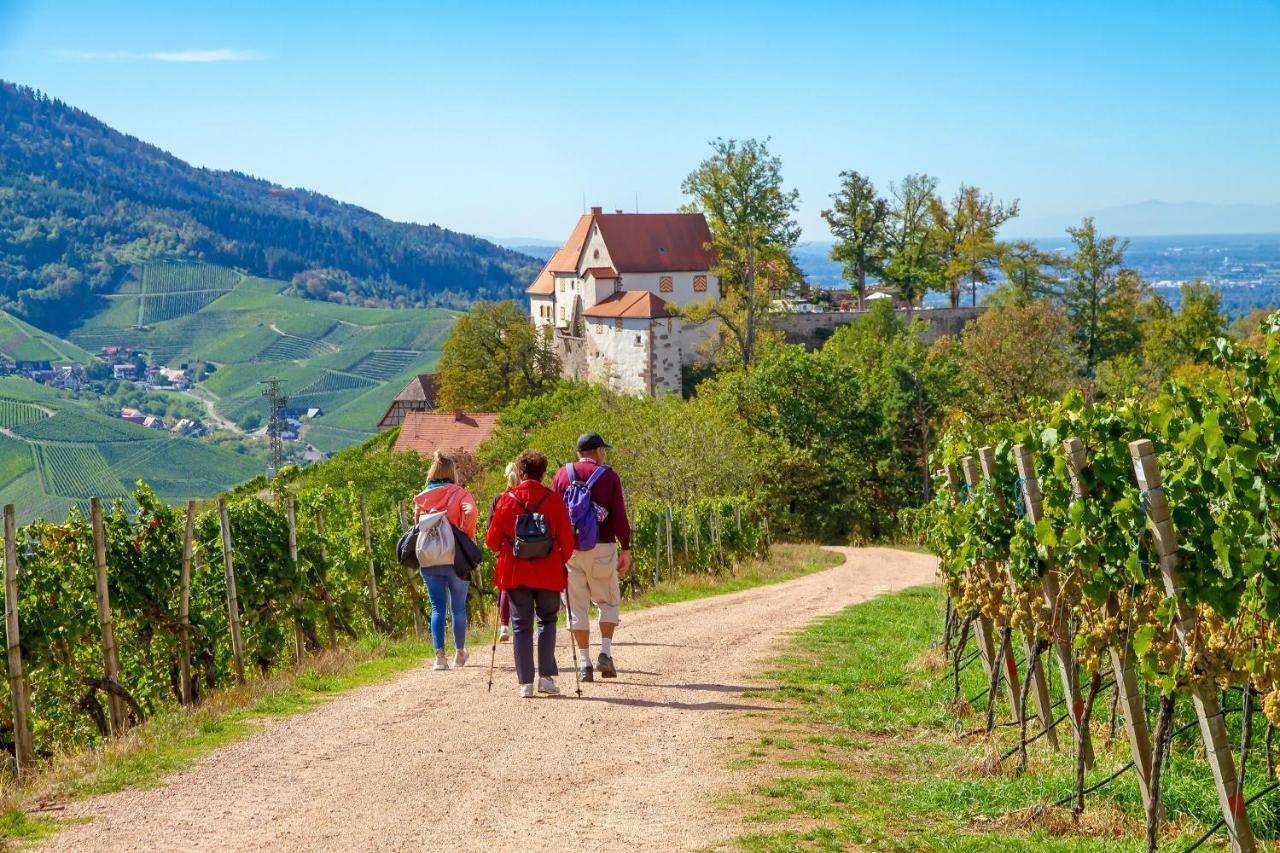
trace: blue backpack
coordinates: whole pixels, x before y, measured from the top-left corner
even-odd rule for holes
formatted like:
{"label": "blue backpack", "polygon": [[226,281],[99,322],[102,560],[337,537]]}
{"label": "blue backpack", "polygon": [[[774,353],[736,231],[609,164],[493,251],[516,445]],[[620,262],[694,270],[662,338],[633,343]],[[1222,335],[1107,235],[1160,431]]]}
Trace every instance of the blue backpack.
{"label": "blue backpack", "polygon": [[608,467],[600,464],[586,481],[578,478],[574,464],[569,462],[566,466],[567,479],[569,484],[563,496],[575,534],[575,550],[589,550],[595,547],[599,540],[599,525],[602,510],[592,499],[591,490]]}

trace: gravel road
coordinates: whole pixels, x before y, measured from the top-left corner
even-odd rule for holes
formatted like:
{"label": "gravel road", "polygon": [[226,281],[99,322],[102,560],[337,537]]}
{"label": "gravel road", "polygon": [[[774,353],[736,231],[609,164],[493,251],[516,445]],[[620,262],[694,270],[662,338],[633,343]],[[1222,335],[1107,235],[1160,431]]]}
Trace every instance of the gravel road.
{"label": "gravel road", "polygon": [[[262,731],[216,751],[160,788],[110,794],[70,804],[66,817],[90,820],[70,825],[42,844],[40,850],[196,850],[377,851],[540,849],[674,850],[712,847],[744,831],[715,799],[751,781],[726,765],[733,737],[747,737],[742,715],[777,710],[766,700],[740,696],[785,633],[824,615],[882,593],[932,581],[934,558],[890,549],[843,549],[844,565],[782,584],[625,614],[614,651],[621,677],[584,685],[582,699],[573,698],[573,677],[567,669],[560,680],[566,697],[518,700],[509,646],[500,646],[494,691],[486,693],[488,648],[474,648],[471,667],[442,673],[422,667],[382,684],[355,689],[302,714],[264,721]],[[567,641],[561,640],[561,666],[566,664]]]}

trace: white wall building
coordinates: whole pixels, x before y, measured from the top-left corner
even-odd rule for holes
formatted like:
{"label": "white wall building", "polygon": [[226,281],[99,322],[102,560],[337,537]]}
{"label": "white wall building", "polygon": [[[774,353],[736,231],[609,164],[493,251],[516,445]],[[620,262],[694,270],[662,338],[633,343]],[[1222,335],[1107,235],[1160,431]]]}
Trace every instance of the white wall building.
{"label": "white wall building", "polygon": [[553,256],[528,290],[531,317],[538,328],[550,328],[567,376],[603,383],[628,393],[657,395],[681,389],[681,368],[693,361],[696,345],[715,332],[714,321],[693,325],[673,316],[667,306],[683,306],[720,298],[719,281],[711,271],[715,264],[709,229],[702,214],[605,214],[597,206],[579,219],[566,243]]}

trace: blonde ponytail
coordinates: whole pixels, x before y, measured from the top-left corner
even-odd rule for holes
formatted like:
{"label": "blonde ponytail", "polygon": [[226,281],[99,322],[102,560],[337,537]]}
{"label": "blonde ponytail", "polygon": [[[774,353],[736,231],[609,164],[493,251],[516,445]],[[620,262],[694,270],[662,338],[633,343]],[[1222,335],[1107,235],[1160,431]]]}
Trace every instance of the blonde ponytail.
{"label": "blonde ponytail", "polygon": [[457,484],[456,466],[452,457],[438,449],[433,452],[431,465],[428,474],[428,481],[446,480]]}

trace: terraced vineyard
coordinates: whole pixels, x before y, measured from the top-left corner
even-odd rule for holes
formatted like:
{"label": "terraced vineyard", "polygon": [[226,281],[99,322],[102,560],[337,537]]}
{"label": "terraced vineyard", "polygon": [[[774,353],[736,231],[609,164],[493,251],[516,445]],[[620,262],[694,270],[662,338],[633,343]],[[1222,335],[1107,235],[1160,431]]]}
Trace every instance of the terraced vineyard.
{"label": "terraced vineyard", "polygon": [[360,388],[366,388],[378,384],[373,380],[337,371],[325,370],[320,378],[299,391],[299,395],[314,394]]}
{"label": "terraced vineyard", "polygon": [[149,294],[160,294],[191,291],[214,291],[227,292],[233,289],[241,278],[241,274],[225,267],[194,262],[175,261],[171,262],[154,262],[143,265],[141,279],[143,292]]}
{"label": "terraced vineyard", "polygon": [[326,348],[318,341],[291,335],[280,335],[278,339],[271,342],[258,353],[257,359],[264,361],[284,361],[305,360],[325,352]]}
{"label": "terraced vineyard", "polygon": [[72,498],[87,499],[95,496],[105,498],[123,496],[127,493],[99,450],[93,446],[80,444],[38,443],[33,445],[37,464],[44,482],[46,492]]}
{"label": "terraced vineyard", "polygon": [[411,350],[376,350],[369,353],[347,368],[348,372],[362,376],[375,381],[385,381],[405,371],[409,366],[422,357],[422,353]]}
{"label": "terraced vineyard", "polygon": [[141,319],[144,326],[193,314],[220,297],[227,291],[189,291],[189,292],[155,294],[146,294],[141,297],[142,304]]}
{"label": "terraced vineyard", "polygon": [[0,399],[0,427],[9,429],[33,423],[48,416],[46,412],[34,405],[9,399]]}

